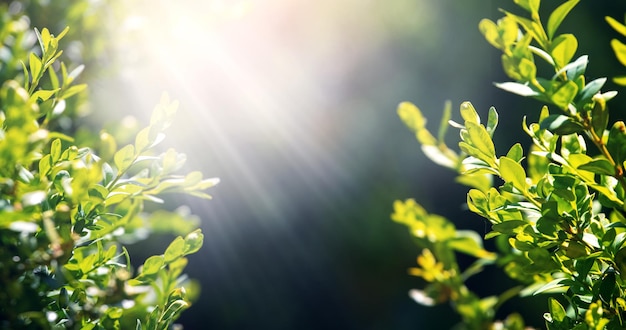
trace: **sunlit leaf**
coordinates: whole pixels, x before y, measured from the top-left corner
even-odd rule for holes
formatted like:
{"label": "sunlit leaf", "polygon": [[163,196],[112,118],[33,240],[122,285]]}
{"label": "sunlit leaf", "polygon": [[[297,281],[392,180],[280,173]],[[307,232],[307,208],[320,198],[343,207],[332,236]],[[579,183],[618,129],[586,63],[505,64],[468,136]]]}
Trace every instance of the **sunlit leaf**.
{"label": "sunlit leaf", "polygon": [[184,246],[184,251],[185,255],[197,252],[202,246],[204,237],[204,236],[199,228],[186,236],[184,240],[185,245]]}
{"label": "sunlit leaf", "polygon": [[183,256],[185,251],[185,241],[182,237],[178,236],[174,241],[172,241],[166,250],[164,254],[164,263],[168,263],[178,258]]}
{"label": "sunlit leaf", "polygon": [[525,84],[518,83],[514,82],[505,82],[503,83],[495,83],[495,86],[506,91],[522,96],[535,96],[539,95],[539,93],[531,88],[531,87]]}
{"label": "sunlit leaf", "polygon": [[129,144],[124,147],[115,153],[114,158],[114,163],[119,172],[125,171],[133,162],[135,158],[135,151],[134,146]]}
{"label": "sunlit leaf", "polygon": [[452,159],[447,155],[441,151],[440,147],[433,145],[422,145],[421,148],[423,152],[430,160],[439,165],[450,168],[456,168],[457,164],[457,159]]}
{"label": "sunlit leaf", "polygon": [[559,68],[564,66],[568,64],[575,54],[578,46],[578,42],[575,36],[571,34],[564,34],[559,36],[553,40],[552,45],[550,52],[556,64]]}
{"label": "sunlit leaf", "polygon": [[568,81],[555,91],[551,97],[551,99],[554,103],[556,105],[562,109],[568,109],[570,103],[572,103],[577,94],[578,90],[577,84],[570,80]]}
{"label": "sunlit leaf", "polygon": [[520,143],[517,143],[511,147],[507,153],[506,157],[511,159],[517,162],[521,161],[523,157],[523,149]]}
{"label": "sunlit leaf", "polygon": [[478,258],[482,258],[492,260],[496,259],[494,254],[485,250],[482,245],[482,239],[476,232],[470,231],[463,231],[457,230],[457,237],[447,241],[448,246],[458,251]]}
{"label": "sunlit leaf", "polygon": [[460,107],[460,112],[462,117],[466,123],[469,122],[476,124],[480,124],[480,118],[477,112],[473,106],[470,102],[463,102]]}
{"label": "sunlit leaf", "polygon": [[35,81],[37,81],[42,73],[43,65],[41,59],[35,54],[34,53],[30,53],[29,62],[29,64],[31,75]]}
{"label": "sunlit leaf", "polygon": [[515,188],[521,191],[525,191],[526,187],[526,175],[523,167],[519,163],[512,159],[506,157],[502,157],[498,160],[500,161],[499,168],[500,174],[502,178],[505,182],[511,182]]}
{"label": "sunlit leaf", "polygon": [[514,0],[514,3],[528,11],[532,14],[536,15],[538,13],[540,6],[540,0]]}
{"label": "sunlit leaf", "polygon": [[52,141],[50,149],[51,162],[54,164],[58,162],[60,158],[62,150],[61,149],[61,141],[60,139],[56,139]]}
{"label": "sunlit leaf", "polygon": [[564,19],[567,15],[574,7],[580,0],[570,0],[557,7],[550,15],[546,27],[548,38],[552,39],[556,31]]}
{"label": "sunlit leaf", "polygon": [[147,259],[144,263],[141,271],[141,275],[151,275],[156,273],[160,270],[164,263],[164,257],[161,255],[155,255],[157,256],[152,256]]}

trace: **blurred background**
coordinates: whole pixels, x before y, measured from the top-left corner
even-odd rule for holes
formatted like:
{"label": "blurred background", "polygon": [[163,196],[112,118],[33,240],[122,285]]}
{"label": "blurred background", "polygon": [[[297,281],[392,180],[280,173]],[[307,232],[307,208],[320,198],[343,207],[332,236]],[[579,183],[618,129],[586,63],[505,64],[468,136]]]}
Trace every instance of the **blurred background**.
{"label": "blurred background", "polygon": [[[501,18],[498,7],[515,8],[507,1],[457,0],[317,0],[206,0],[105,2],[88,0],[76,38],[84,40],[104,31],[107,35],[96,42],[68,45],[68,55],[87,61],[91,103],[89,125],[96,127],[132,115],[144,123],[163,92],[180,101],[178,120],[168,133],[167,145],[187,154],[189,169],[222,179],[209,201],[176,196],[167,206],[174,208],[183,204],[200,218],[206,241],[201,251],[191,256],[187,273],[202,284],[202,295],[180,320],[185,329],[449,329],[459,320],[447,306],[424,308],[410,299],[407,292],[423,284],[406,273],[418,254],[406,228],[390,221],[393,200],[414,198],[431,212],[449,217],[460,227],[487,233],[487,223],[464,209],[466,189],[454,183],[454,173],[434,165],[424,157],[412,133],[401,122],[395,112],[399,101],[414,101],[426,115],[433,130],[437,127],[445,100],[452,100],[456,119],[460,102],[470,100],[483,115],[491,105],[499,109],[501,124],[496,134],[497,148],[503,150],[519,140],[528,145],[520,126],[523,113],[538,114],[541,104],[497,91],[491,82],[504,80],[498,52],[485,42],[477,27],[481,18]],[[610,51],[609,40],[617,35],[608,28],[602,17],[609,14],[621,21],[626,5],[618,1],[582,2],[560,29],[581,34],[578,54],[590,54],[589,77],[625,73]],[[471,281],[469,286],[484,295],[495,294],[511,284],[496,269]],[[524,312],[532,326],[542,326],[543,301],[516,300],[504,305],[503,314],[515,310]],[[58,32],[65,26],[52,9],[65,14],[61,1],[32,19]],[[171,238],[155,238],[135,248],[134,261],[140,263],[143,255],[162,251]],[[615,119],[622,119],[623,95],[614,102]],[[48,5],[46,1],[21,1],[26,6]],[[561,2],[544,1],[545,13]],[[455,133],[451,131],[450,144],[456,143]]]}

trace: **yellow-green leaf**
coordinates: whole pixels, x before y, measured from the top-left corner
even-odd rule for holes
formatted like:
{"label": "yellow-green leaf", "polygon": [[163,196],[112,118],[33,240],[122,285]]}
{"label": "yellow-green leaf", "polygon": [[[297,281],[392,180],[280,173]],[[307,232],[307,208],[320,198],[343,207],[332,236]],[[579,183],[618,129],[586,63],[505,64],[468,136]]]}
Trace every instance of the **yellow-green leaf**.
{"label": "yellow-green leaf", "polygon": [[164,261],[165,263],[169,263],[174,260],[178,258],[183,256],[185,251],[185,240],[180,236],[178,236],[170,244],[166,250],[164,254]]}
{"label": "yellow-green leaf", "polygon": [[401,102],[398,107],[397,112],[402,121],[413,131],[416,132],[424,128],[426,124],[426,120],[417,106],[412,103],[408,102]]}
{"label": "yellow-green leaf", "polygon": [[62,150],[61,149],[62,145],[60,139],[56,139],[52,141],[50,149],[51,162],[52,164],[56,164],[59,160],[61,155]]}
{"label": "yellow-green leaf", "polygon": [[570,80],[568,81],[555,91],[551,97],[552,101],[559,107],[564,110],[568,109],[569,104],[573,101],[576,96],[578,91],[578,87],[576,83]]}
{"label": "yellow-green leaf", "polygon": [[539,10],[540,6],[540,0],[514,0],[514,3],[528,11],[532,14],[537,14]]}
{"label": "yellow-green leaf", "polygon": [[616,39],[612,39],[614,40],[611,40],[611,45],[614,51],[617,58],[620,62],[622,65],[626,66],[626,45],[620,41]]}
{"label": "yellow-green leaf", "polygon": [[480,124],[480,118],[477,112],[473,106],[470,102],[463,102],[460,107],[460,112],[462,117],[466,123],[469,122],[477,124]]}
{"label": "yellow-green leaf", "polygon": [[204,237],[200,229],[197,229],[186,236],[184,240],[185,245],[184,248],[184,253],[185,255],[197,252],[202,246]]}
{"label": "yellow-green leaf", "polygon": [[151,275],[156,273],[160,270],[164,263],[164,258],[161,254],[156,256],[152,256],[147,259],[144,263],[142,268],[141,275]]}
{"label": "yellow-green leaf", "polygon": [[551,297],[548,298],[549,302],[549,306],[550,314],[553,320],[558,322],[562,322],[567,316],[566,317],[566,312],[563,306],[555,299]]}
{"label": "yellow-green leaf", "polygon": [[134,146],[129,144],[124,147],[115,153],[114,158],[114,163],[117,168],[119,172],[125,171],[133,162],[135,158],[135,150]]}
{"label": "yellow-green leaf", "polygon": [[524,169],[519,163],[512,159],[505,157],[501,157],[500,160],[499,169],[501,178],[506,182],[510,182],[517,189],[521,191],[526,191],[526,174]]}
{"label": "yellow-green leaf", "polygon": [[550,15],[546,27],[548,36],[551,40],[558,28],[564,19],[567,15],[580,0],[570,0],[557,7]]}
{"label": "yellow-green leaf", "polygon": [[32,77],[34,82],[38,81],[42,72],[43,65],[41,60],[36,54],[32,53],[30,53],[29,61],[29,65]]}
{"label": "yellow-green leaf", "polygon": [[468,143],[472,146],[476,148],[482,153],[483,153],[486,158],[477,157],[491,164],[491,159],[495,158],[495,148],[493,142],[490,137],[484,126],[471,122],[466,122],[466,128],[468,133],[469,139]]}
{"label": "yellow-green leaf", "polygon": [[615,77],[612,79],[614,83],[618,84],[619,85],[626,86],[626,76],[618,76],[620,77]]}
{"label": "yellow-green leaf", "polygon": [[619,33],[623,35],[624,36],[626,36],[626,25],[623,24],[614,19],[614,18],[608,16],[604,18],[610,26]]}
{"label": "yellow-green leaf", "polygon": [[555,64],[560,68],[568,64],[571,60],[575,54],[578,46],[578,42],[576,38],[573,34],[564,34],[555,38],[552,42],[550,54],[554,60]]}

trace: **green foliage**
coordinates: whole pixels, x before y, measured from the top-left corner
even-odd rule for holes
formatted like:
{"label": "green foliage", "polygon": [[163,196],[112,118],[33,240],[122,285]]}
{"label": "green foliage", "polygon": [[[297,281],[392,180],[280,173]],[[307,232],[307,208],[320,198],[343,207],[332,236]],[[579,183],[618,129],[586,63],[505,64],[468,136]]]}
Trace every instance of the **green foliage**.
{"label": "green foliage", "polygon": [[[88,87],[75,81],[84,68],[81,64],[71,69],[60,61],[60,42],[69,29],[54,35],[45,28],[35,31],[39,46],[38,52],[29,52],[19,40],[26,37],[25,23],[1,11],[5,24],[0,25],[0,36],[12,57],[1,63],[2,73],[13,77],[3,81],[0,90],[0,245],[0,328],[141,329],[168,329],[197,294],[197,285],[183,274],[188,255],[197,252],[202,246],[203,236],[193,219],[187,219],[182,212],[148,211],[146,204],[163,203],[161,197],[168,193],[184,193],[204,198],[211,198],[204,191],[218,183],[217,179],[205,179],[200,172],[178,174],[185,161],[185,156],[171,149],[159,154],[158,146],[175,115],[177,104],[164,96],[152,115],[149,125],[138,132],[133,143],[118,148],[116,139],[105,133],[82,139],[56,129],[61,121],[70,119],[79,103],[71,102]],[[135,272],[126,245],[144,238],[146,230],[173,232],[178,235],[161,255],[149,256]],[[16,63],[20,63],[21,71],[10,70]],[[98,149],[106,151],[102,158],[98,155]]]}
{"label": "green foliage", "polygon": [[[512,81],[495,84],[500,88],[518,95],[535,98],[544,104],[536,122],[529,123],[525,116],[522,128],[532,142],[525,153],[522,142],[504,151],[496,150],[492,137],[499,119],[495,109],[490,109],[485,124],[470,102],[460,105],[461,123],[449,122],[460,131],[459,152],[445,145],[444,135],[450,116],[450,105],[446,104],[443,123],[436,138],[426,129],[426,120],[416,106],[406,102],[399,105],[398,114],[408,127],[415,132],[425,154],[435,162],[454,170],[459,174],[458,181],[470,187],[467,196],[468,209],[491,222],[491,230],[483,238],[495,240],[496,252],[484,251],[482,238],[476,233],[456,229],[452,222],[438,215],[429,214],[413,200],[395,202],[392,220],[408,226],[422,252],[417,261],[418,267],[410,270],[411,274],[420,277],[429,284],[422,290],[413,290],[411,294],[417,301],[428,305],[450,301],[462,318],[462,328],[475,329],[499,328],[524,329],[524,321],[515,313],[503,321],[495,320],[496,309],[506,300],[514,296],[549,294],[544,318],[547,329],[626,329],[626,173],[626,126],[621,120],[610,125],[607,103],[618,93],[602,90],[607,78],[588,79],[585,74],[589,58],[585,55],[575,58],[578,46],[577,37],[571,34],[558,34],[559,26],[579,0],[565,1],[550,14],[545,26],[539,14],[540,0],[515,1],[530,17],[503,11],[504,16],[496,22],[484,18],[478,26],[489,43],[501,51],[504,72]],[[511,278],[521,283],[498,296],[481,298],[464,285],[468,277],[480,271],[486,264],[497,264]],[[459,251],[477,258],[473,265],[462,271],[454,257]],[[616,39],[610,42],[618,59],[626,66],[626,46]],[[608,17],[607,22],[619,33],[626,36],[626,25]],[[551,72],[539,72],[536,61],[544,61]],[[625,77],[615,77],[614,81],[624,85]]]}

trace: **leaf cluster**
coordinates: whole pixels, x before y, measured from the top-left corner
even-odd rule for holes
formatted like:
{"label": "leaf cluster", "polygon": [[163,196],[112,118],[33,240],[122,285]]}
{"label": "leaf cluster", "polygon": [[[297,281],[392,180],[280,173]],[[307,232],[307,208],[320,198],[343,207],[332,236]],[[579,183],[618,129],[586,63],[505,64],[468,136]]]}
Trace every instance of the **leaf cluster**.
{"label": "leaf cluster", "polygon": [[[57,129],[59,123],[75,113],[71,100],[84,92],[87,86],[75,83],[84,66],[79,65],[70,70],[60,59],[62,52],[59,41],[67,34],[68,28],[54,36],[47,28],[35,31],[39,51],[25,53],[19,43],[7,43],[15,55],[25,55],[21,59],[22,72],[3,82],[0,88],[0,245],[0,328],[139,329],[168,329],[198,293],[197,286],[183,274],[189,255],[201,249],[204,237],[194,221],[183,214],[164,210],[149,212],[145,204],[163,204],[163,195],[170,193],[183,193],[207,199],[211,197],[204,191],[218,183],[216,178],[204,178],[200,172],[178,174],[185,161],[185,156],[172,149],[160,152],[158,148],[176,113],[177,104],[164,97],[154,111],[149,124],[138,132],[133,143],[119,147],[112,136],[103,132],[95,137],[111,154],[102,158],[93,146]],[[170,230],[180,235],[173,240],[162,254],[148,257],[136,271],[131,263],[126,244],[143,239],[150,230]],[[14,31],[20,22],[12,21],[0,29],[0,38],[13,39],[24,31]]]}
{"label": "leaf cluster", "polygon": [[[518,95],[535,98],[544,104],[537,122],[528,123],[526,116],[521,127],[532,142],[525,152],[522,143],[517,143],[504,152],[497,153],[493,140],[499,117],[494,107],[490,109],[485,124],[470,102],[460,105],[461,123],[450,121],[450,105],[446,104],[437,139],[426,128],[426,120],[415,105],[406,102],[399,104],[398,115],[416,135],[425,154],[435,162],[455,170],[459,175],[457,180],[470,187],[467,196],[468,209],[491,222],[491,230],[483,238],[495,240],[496,252],[482,250],[482,239],[459,241],[467,232],[454,229],[452,222],[440,216],[430,215],[412,200],[396,201],[392,219],[408,226],[422,252],[418,260],[419,269],[409,271],[430,283],[425,289],[411,291],[417,301],[428,304],[452,301],[466,328],[481,329],[495,325],[507,329],[524,329],[524,321],[515,313],[502,322],[494,319],[495,311],[505,300],[516,295],[550,294],[544,316],[547,329],[616,329],[626,327],[626,219],[625,213],[626,183],[624,171],[626,164],[626,127],[621,120],[610,125],[607,103],[618,93],[602,90],[608,78],[587,79],[585,74],[589,58],[585,55],[575,58],[579,41],[573,34],[558,34],[559,26],[579,0],[566,0],[550,14],[545,25],[540,16],[540,0],[514,0],[528,15],[524,16],[503,11],[504,16],[496,22],[486,19],[480,21],[479,28],[489,43],[502,52],[502,66],[511,81],[495,84],[500,88]],[[510,277],[521,284],[495,297],[479,298],[463,285],[467,277],[491,263],[498,265]],[[460,140],[457,151],[445,144],[444,137],[449,125],[459,130]],[[468,253],[478,260],[462,272],[453,257],[456,252]],[[626,26],[611,18],[606,18],[610,25],[625,36]],[[537,60],[545,61],[551,72],[538,72]],[[614,40],[612,45],[617,57],[621,59],[621,42]],[[551,113],[548,106],[557,110]]]}

